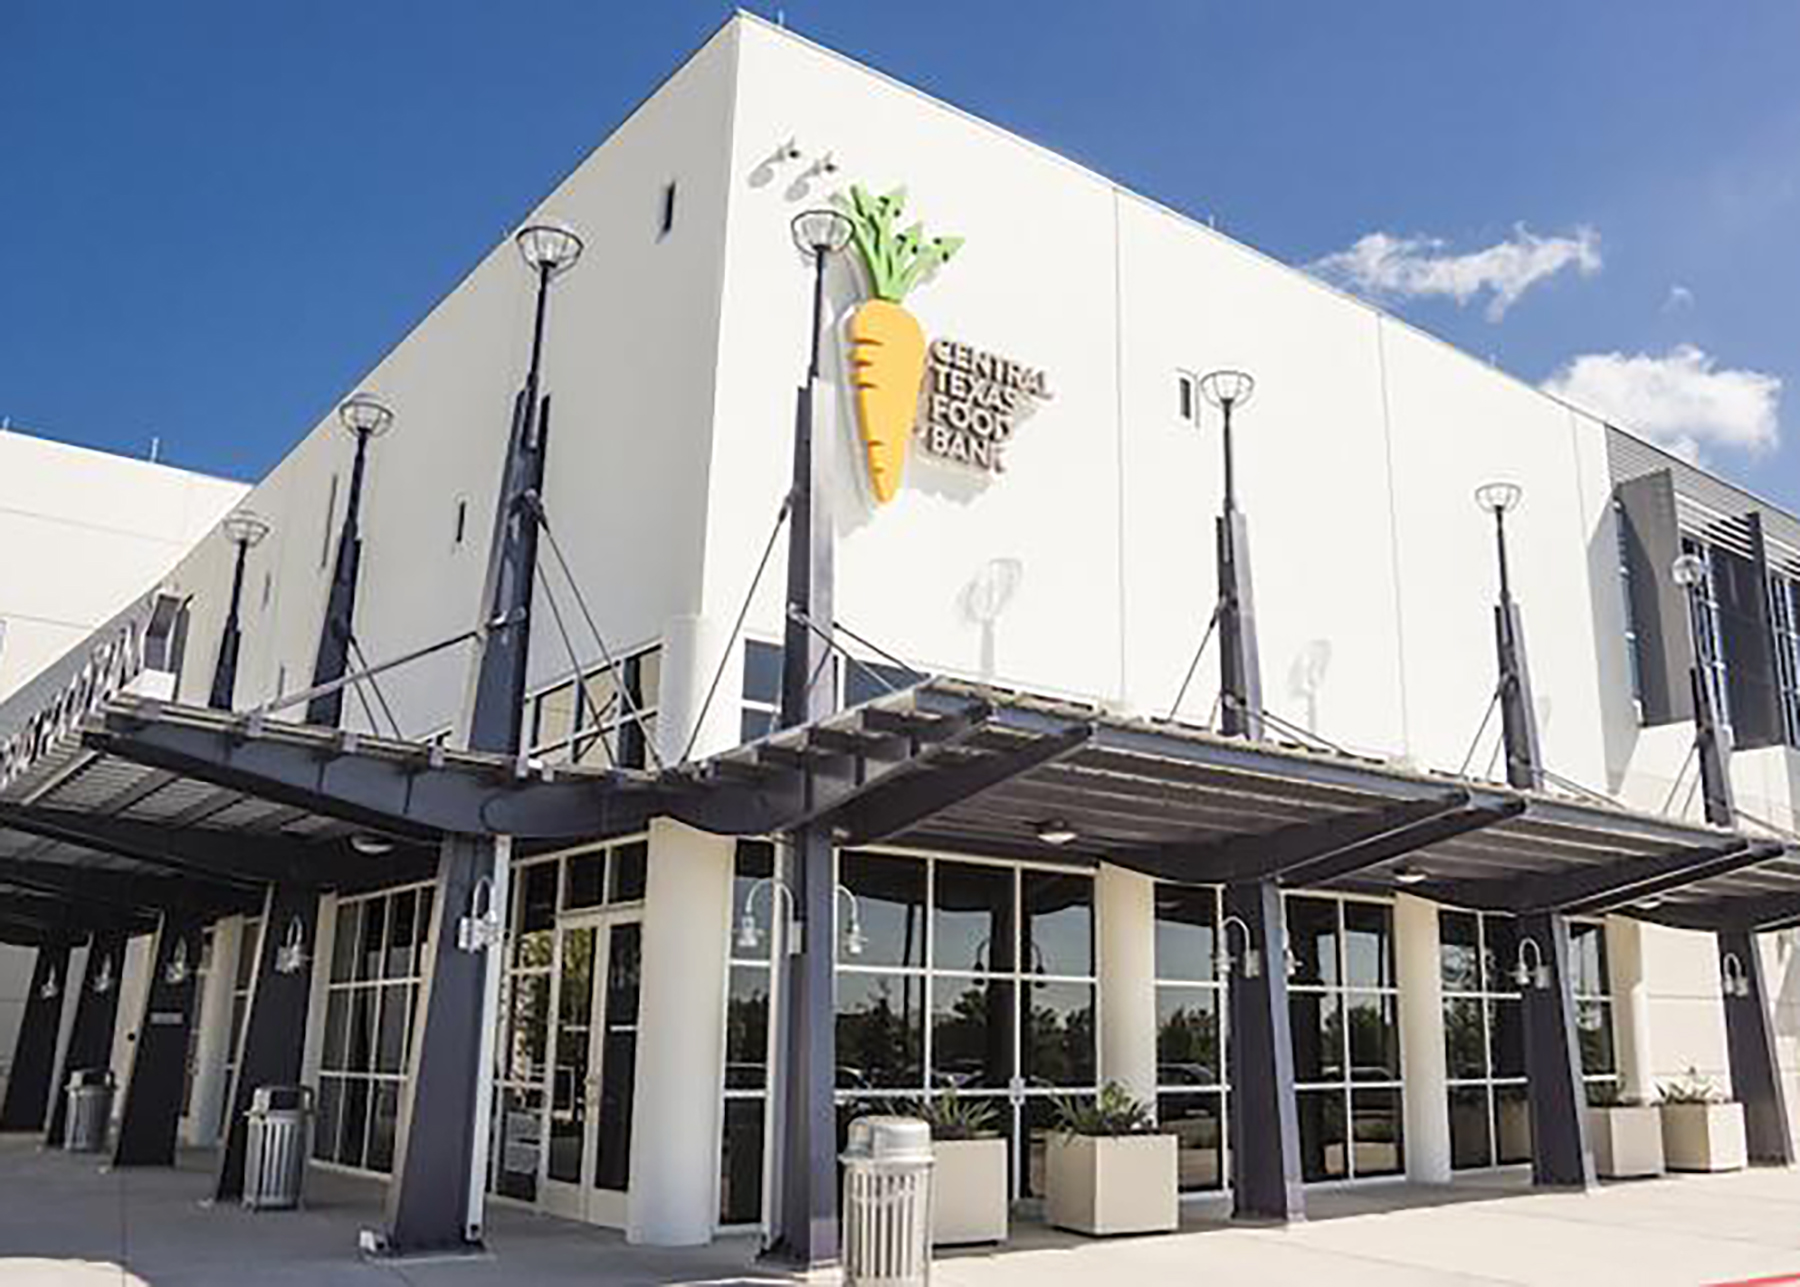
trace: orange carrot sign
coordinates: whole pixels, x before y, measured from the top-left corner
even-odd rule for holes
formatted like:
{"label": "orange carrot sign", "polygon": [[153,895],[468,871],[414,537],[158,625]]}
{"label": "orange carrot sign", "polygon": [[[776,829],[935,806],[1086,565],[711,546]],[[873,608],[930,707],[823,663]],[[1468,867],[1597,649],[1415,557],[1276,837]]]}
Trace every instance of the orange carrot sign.
{"label": "orange carrot sign", "polygon": [[890,501],[899,487],[925,372],[926,342],[921,326],[902,303],[907,293],[930,271],[950,259],[963,243],[960,237],[926,238],[920,223],[898,232],[895,226],[904,204],[904,188],[876,198],[858,185],[852,185],[847,199],[842,199],[852,223],[852,238],[868,274],[871,297],[857,308],[850,321],[852,379],[871,488],[879,504]]}

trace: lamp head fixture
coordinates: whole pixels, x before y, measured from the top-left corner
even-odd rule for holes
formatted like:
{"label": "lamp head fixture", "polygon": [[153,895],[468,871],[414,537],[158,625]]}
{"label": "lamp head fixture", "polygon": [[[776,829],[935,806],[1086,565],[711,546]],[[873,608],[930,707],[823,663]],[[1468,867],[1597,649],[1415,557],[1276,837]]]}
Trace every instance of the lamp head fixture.
{"label": "lamp head fixture", "polygon": [[1748,998],[1751,993],[1750,982],[1748,973],[1741,959],[1734,953],[1726,953],[1722,963],[1722,989],[1725,996],[1740,999]]}
{"label": "lamp head fixture", "polygon": [[256,546],[271,532],[271,523],[249,509],[238,509],[226,517],[220,525],[223,533],[232,544],[248,548]]}
{"label": "lamp head fixture", "polygon": [[164,980],[170,987],[179,987],[186,983],[192,974],[187,955],[187,940],[183,938],[177,940],[174,950],[164,969]]}
{"label": "lamp head fixture", "polygon": [[1674,582],[1685,589],[1691,589],[1700,585],[1706,578],[1706,562],[1699,556],[1692,553],[1684,553],[1673,561],[1671,568],[1671,577]]}
{"label": "lamp head fixture", "polygon": [[804,211],[794,217],[789,227],[796,247],[807,257],[834,253],[844,249],[850,242],[853,226],[848,216],[839,211],[828,208],[818,208]]}
{"label": "lamp head fixture", "polygon": [[1426,881],[1430,878],[1426,871],[1410,862],[1401,862],[1393,868],[1391,874],[1396,884],[1403,886],[1412,886],[1420,884]]}
{"label": "lamp head fixture", "polygon": [[1037,825],[1036,836],[1041,843],[1055,847],[1061,847],[1071,843],[1079,838],[1079,833],[1068,823],[1060,818],[1044,820]]}
{"label": "lamp head fixture", "polygon": [[576,264],[584,250],[584,240],[568,225],[559,221],[547,220],[524,225],[515,235],[514,240],[526,264],[536,272],[555,278],[565,273]]}
{"label": "lamp head fixture", "polygon": [[352,849],[360,855],[375,857],[385,855],[393,850],[395,843],[384,836],[372,833],[357,832],[351,835],[349,842]]}
{"label": "lamp head fixture", "polygon": [[338,415],[341,423],[346,430],[359,437],[378,438],[390,431],[395,418],[393,411],[371,392],[358,391],[338,407]]}
{"label": "lamp head fixture", "polygon": [[1510,512],[1517,507],[1522,498],[1522,489],[1518,484],[1508,481],[1495,481],[1484,484],[1475,490],[1474,497],[1478,506],[1484,511],[1497,516]]}
{"label": "lamp head fixture", "polygon": [[[1522,990],[1529,987],[1540,991],[1549,990],[1552,984],[1552,975],[1549,965],[1545,962],[1541,948],[1534,938],[1528,936],[1521,938],[1516,962],[1512,974],[1515,984]],[[1532,959],[1528,961],[1527,948]]]}
{"label": "lamp head fixture", "polygon": [[1223,409],[1247,404],[1254,392],[1256,383],[1252,375],[1240,370],[1222,369],[1213,371],[1201,377],[1199,387],[1202,394],[1211,405]]}

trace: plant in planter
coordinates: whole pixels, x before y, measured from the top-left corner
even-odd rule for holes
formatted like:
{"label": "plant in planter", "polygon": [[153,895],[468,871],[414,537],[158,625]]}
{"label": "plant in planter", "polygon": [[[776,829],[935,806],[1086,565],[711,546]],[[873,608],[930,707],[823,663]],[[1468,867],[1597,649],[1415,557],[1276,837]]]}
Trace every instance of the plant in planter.
{"label": "plant in planter", "polygon": [[1597,1174],[1604,1178],[1618,1179],[1661,1175],[1664,1167],[1661,1115],[1655,1102],[1626,1098],[1618,1081],[1588,1082],[1589,1133]]}
{"label": "plant in planter", "polygon": [[1178,1225],[1178,1166],[1176,1137],[1159,1132],[1152,1110],[1116,1083],[1107,1083],[1093,1102],[1057,1101],[1057,1128],[1047,1142],[1046,1175],[1048,1218],[1052,1225],[1092,1235],[1170,1231]]}
{"label": "plant in planter", "polygon": [[1742,1169],[1747,1163],[1746,1137],[1742,1105],[1729,1100],[1713,1081],[1691,1067],[1685,1077],[1666,1082],[1661,1088],[1661,1127],[1666,1167],[1678,1171],[1718,1171]]}
{"label": "plant in planter", "polygon": [[932,1244],[945,1245],[1004,1242],[1008,1234],[1008,1145],[998,1126],[998,1111],[991,1101],[966,1099],[953,1092],[918,1102],[911,1111],[930,1126],[933,1142]]}

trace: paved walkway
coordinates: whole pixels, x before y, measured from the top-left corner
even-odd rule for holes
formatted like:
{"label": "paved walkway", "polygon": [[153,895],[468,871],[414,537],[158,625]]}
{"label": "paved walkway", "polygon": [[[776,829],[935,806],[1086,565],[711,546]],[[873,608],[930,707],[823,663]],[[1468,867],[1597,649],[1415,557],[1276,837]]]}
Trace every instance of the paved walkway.
{"label": "paved walkway", "polygon": [[[1006,1251],[962,1251],[939,1259],[933,1276],[938,1287],[1148,1286],[1161,1283],[1254,1285],[1579,1284],[1705,1284],[1800,1277],[1800,1171],[1758,1171],[1613,1185],[1589,1195],[1532,1194],[1517,1177],[1487,1178],[1435,1189],[1388,1185],[1311,1193],[1311,1220],[1287,1229],[1233,1227],[1196,1208],[1179,1234],[1092,1242],[1023,1223]],[[357,1230],[379,1222],[382,1188],[375,1183],[315,1170],[304,1212],[255,1214],[199,1205],[208,1186],[210,1157],[192,1156],[178,1169],[101,1173],[93,1159],[39,1151],[33,1138],[0,1136],[0,1287],[217,1287],[253,1283],[260,1287],[525,1287],[705,1284],[716,1287],[782,1283],[782,1276],[755,1265],[753,1240],[729,1237],[708,1248],[674,1251],[629,1247],[615,1234],[503,1207],[490,1213],[491,1258],[394,1265],[361,1260],[355,1252]]]}

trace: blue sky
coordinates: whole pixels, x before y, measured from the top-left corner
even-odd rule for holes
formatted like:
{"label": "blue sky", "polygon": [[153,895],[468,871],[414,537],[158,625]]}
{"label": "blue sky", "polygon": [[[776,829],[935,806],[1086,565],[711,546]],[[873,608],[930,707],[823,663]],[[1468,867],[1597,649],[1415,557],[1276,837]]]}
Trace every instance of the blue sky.
{"label": "blue sky", "polygon": [[[1534,383],[1552,379],[1789,507],[1800,507],[1800,452],[1780,430],[1800,374],[1800,79],[1800,5],[1772,0],[1717,5],[1617,0],[1484,6],[1422,2],[1123,0],[1111,4],[802,0],[780,6],[790,27],[1058,150],[1282,258],[1317,268]],[[631,5],[571,0],[310,0],[305,5],[234,0],[10,5],[0,9],[0,177],[0,416],[45,435],[141,455],[158,436],[166,461],[254,479],[731,10],[696,0]]]}

